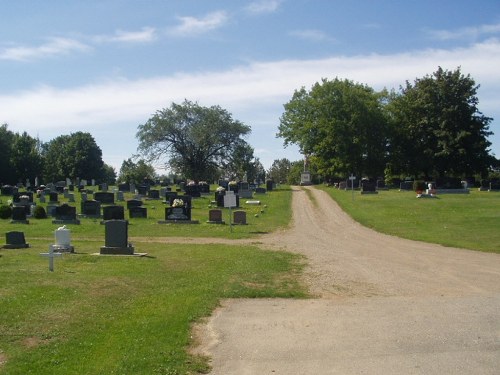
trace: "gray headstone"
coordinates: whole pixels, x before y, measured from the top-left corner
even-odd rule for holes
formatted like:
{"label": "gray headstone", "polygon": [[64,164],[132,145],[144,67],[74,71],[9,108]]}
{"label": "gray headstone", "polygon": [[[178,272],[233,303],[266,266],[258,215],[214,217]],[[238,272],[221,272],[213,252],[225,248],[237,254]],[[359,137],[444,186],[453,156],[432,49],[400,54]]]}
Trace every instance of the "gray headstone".
{"label": "gray headstone", "polygon": [[111,220],[105,222],[105,246],[100,248],[100,254],[128,255],[134,255],[134,248],[128,242],[128,222],[124,220]]}
{"label": "gray headstone", "polygon": [[235,211],[233,214],[233,223],[236,224],[245,225],[247,224],[246,217],[246,212],[244,211]]}
{"label": "gray headstone", "polygon": [[15,231],[11,231],[6,233],[6,245],[4,245],[4,248],[9,249],[24,248],[28,248],[29,244],[26,243],[24,235],[24,232]]}

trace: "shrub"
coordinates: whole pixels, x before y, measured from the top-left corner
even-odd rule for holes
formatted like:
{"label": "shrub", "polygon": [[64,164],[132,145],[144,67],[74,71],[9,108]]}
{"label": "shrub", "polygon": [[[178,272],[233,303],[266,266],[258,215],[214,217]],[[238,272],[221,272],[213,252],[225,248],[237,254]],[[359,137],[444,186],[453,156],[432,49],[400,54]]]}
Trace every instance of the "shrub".
{"label": "shrub", "polygon": [[12,209],[10,206],[6,205],[1,205],[0,208],[0,218],[3,219],[7,219],[11,217],[12,215]]}
{"label": "shrub", "polygon": [[43,219],[47,218],[47,215],[45,209],[41,206],[35,206],[33,213],[34,218],[39,219]]}

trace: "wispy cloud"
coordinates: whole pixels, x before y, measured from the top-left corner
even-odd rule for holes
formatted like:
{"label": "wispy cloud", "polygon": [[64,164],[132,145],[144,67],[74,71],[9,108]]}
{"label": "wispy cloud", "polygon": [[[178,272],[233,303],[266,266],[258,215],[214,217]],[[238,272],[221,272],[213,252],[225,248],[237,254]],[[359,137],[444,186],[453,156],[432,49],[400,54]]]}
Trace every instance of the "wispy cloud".
{"label": "wispy cloud", "polygon": [[107,42],[130,43],[145,43],[153,41],[157,38],[156,31],[153,27],[144,27],[139,31],[129,31],[117,30],[114,35],[103,35],[92,38],[97,42]]}
{"label": "wispy cloud", "polygon": [[[260,149],[281,149],[282,144],[275,136],[284,104],[290,100],[295,90],[304,87],[308,89],[322,78],[332,79],[336,77],[366,84],[377,90],[396,88],[405,83],[434,72],[438,66],[451,70],[460,66],[464,74],[470,74],[481,87],[479,91],[479,108],[485,115],[500,119],[498,108],[500,78],[500,40],[491,40],[468,47],[449,50],[436,49],[385,55],[332,56],[328,58],[309,60],[286,60],[254,63],[237,67],[226,71],[178,74],[134,80],[114,80],[66,89],[47,86],[36,87],[31,90],[0,95],[0,123],[7,123],[12,131],[26,131],[32,135],[39,135],[43,141],[58,135],[82,129],[96,135],[96,139],[106,157],[112,154],[116,165],[136,151],[134,141],[137,125],[145,122],[157,110],[167,107],[173,102],[181,102],[186,98],[207,106],[217,104],[227,109],[237,119],[253,127],[250,142]],[[496,144],[500,144],[500,136],[495,134]],[[500,134],[500,129],[491,128],[496,134]],[[263,152],[259,156],[264,160],[267,154]],[[290,160],[299,159],[291,154]]]}
{"label": "wispy cloud", "polygon": [[188,36],[199,35],[204,33],[218,28],[224,25],[228,20],[228,14],[224,11],[217,11],[208,14],[203,17],[199,18],[194,17],[190,16],[178,17],[180,24],[174,28],[170,29],[170,34],[178,36]]}
{"label": "wispy cloud", "polygon": [[289,34],[300,39],[305,40],[317,42],[330,41],[335,41],[335,39],[329,36],[329,35],[322,31],[314,29],[310,29],[306,30],[299,30],[291,31]]}
{"label": "wispy cloud", "polygon": [[29,61],[38,60],[44,58],[53,57],[61,55],[66,55],[75,51],[79,52],[89,50],[91,47],[74,39],[59,37],[49,38],[47,42],[38,46],[15,46],[6,48],[0,51],[0,60],[25,61]]}
{"label": "wispy cloud", "polygon": [[454,30],[428,30],[429,35],[433,38],[440,40],[476,40],[482,36],[490,36],[500,34],[500,24],[492,24],[490,25],[482,25],[475,27],[470,27],[462,28]]}
{"label": "wispy cloud", "polygon": [[248,13],[256,15],[258,14],[271,13],[275,12],[278,9],[282,2],[281,0],[262,0],[258,1],[255,1],[246,6],[245,9]]}

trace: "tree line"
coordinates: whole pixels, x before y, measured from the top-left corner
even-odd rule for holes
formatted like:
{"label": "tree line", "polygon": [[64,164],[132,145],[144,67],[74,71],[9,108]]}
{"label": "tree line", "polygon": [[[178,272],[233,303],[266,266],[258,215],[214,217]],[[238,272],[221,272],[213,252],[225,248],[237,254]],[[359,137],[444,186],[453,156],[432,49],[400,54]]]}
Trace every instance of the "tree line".
{"label": "tree line", "polygon": [[308,156],[317,173],[327,179],[339,177],[344,178],[350,174],[366,177],[397,176],[419,178],[457,177],[476,176],[486,177],[492,165],[499,162],[490,154],[488,136],[493,135],[488,126],[493,120],[479,112],[477,93],[479,87],[470,76],[462,74],[459,67],[453,71],[443,70],[440,66],[437,71],[400,88],[399,92],[383,90],[378,92],[366,85],[336,78],[332,80],[323,79],[307,91],[304,87],[295,91],[290,101],[284,105],[284,112],[280,119],[277,137],[283,138],[285,147],[290,144],[297,144],[304,155]]}
{"label": "tree line", "polygon": [[103,162],[101,149],[97,145],[91,134],[83,132],[78,132],[67,135],[61,135],[48,142],[44,142],[25,133],[15,133],[9,130],[7,124],[2,124],[0,128],[0,184],[15,184],[20,182],[24,183],[28,179],[32,185],[37,177],[39,184],[58,181],[68,178],[77,178],[112,183],[117,179],[114,169]]}

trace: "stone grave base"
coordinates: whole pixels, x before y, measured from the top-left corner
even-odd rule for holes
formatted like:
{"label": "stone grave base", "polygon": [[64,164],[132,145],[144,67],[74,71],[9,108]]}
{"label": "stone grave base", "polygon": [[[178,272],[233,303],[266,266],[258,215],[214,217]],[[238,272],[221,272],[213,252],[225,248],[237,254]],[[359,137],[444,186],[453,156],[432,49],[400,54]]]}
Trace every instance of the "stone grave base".
{"label": "stone grave base", "polygon": [[69,224],[80,225],[80,220],[76,219],[74,220],[52,220],[52,224]]}
{"label": "stone grave base", "polygon": [[1,247],[4,249],[15,249],[28,248],[31,246],[27,243],[23,244],[6,244]]}
{"label": "stone grave base", "polygon": [[121,247],[112,247],[104,246],[100,248],[100,255],[135,255],[133,246]]}
{"label": "stone grave base", "polygon": [[468,194],[470,193],[469,189],[435,189],[436,194]]}
{"label": "stone grave base", "polygon": [[205,223],[212,224],[225,224],[225,221],[223,220],[221,221],[208,221]]}
{"label": "stone grave base", "polygon": [[157,224],[199,224],[199,221],[197,220],[162,220],[157,222],[159,223]]}
{"label": "stone grave base", "polygon": [[93,253],[90,255],[101,256],[115,256],[138,257],[143,257],[148,255],[148,253],[135,253],[135,252],[131,254],[118,254],[100,253]]}
{"label": "stone grave base", "polygon": [[29,224],[29,220],[10,220],[10,223],[15,224]]}
{"label": "stone grave base", "polygon": [[70,245],[61,245],[53,244],[55,245],[51,245],[53,249],[53,252],[58,253],[74,253],[74,246]]}
{"label": "stone grave base", "polygon": [[378,191],[361,191],[361,194],[378,194]]}

